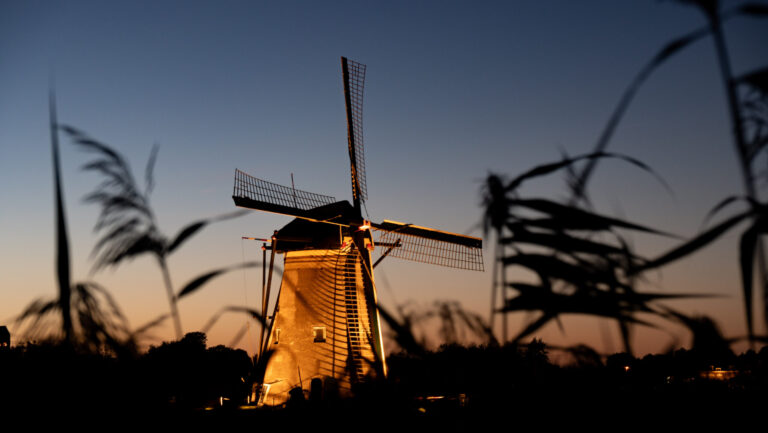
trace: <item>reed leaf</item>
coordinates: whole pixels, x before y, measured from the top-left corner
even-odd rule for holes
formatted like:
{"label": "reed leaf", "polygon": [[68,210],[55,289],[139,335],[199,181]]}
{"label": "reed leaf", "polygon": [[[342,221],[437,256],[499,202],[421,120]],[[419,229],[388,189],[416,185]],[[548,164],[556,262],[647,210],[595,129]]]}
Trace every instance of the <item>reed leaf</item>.
{"label": "reed leaf", "polygon": [[144,196],[149,196],[153,189],[155,184],[154,179],[154,168],[159,150],[159,145],[155,144],[152,148],[145,170],[145,187]]}
{"label": "reed leaf", "polygon": [[262,266],[256,262],[248,262],[219,269],[200,275],[186,284],[179,292],[176,296],[177,300],[198,290],[207,283],[207,282],[216,277],[227,272],[248,267]]}
{"label": "reed leaf", "polygon": [[[612,137],[614,132],[637,92],[651,74],[655,70],[673,55],[693,42],[709,34],[709,29],[705,27],[693,31],[673,40],[660,49],[639,72],[626,88],[594,147],[594,153],[600,153],[605,151]],[[585,199],[586,186],[590,177],[596,166],[598,159],[590,159],[583,170],[574,180],[571,185],[573,202]]]}
{"label": "reed leaf", "polygon": [[413,333],[411,321],[404,318],[402,324],[390,313],[381,305],[377,304],[375,305],[380,316],[394,333],[394,339],[401,348],[412,355],[422,356],[426,353],[426,349],[417,341]]}
{"label": "reed leaf", "polygon": [[562,220],[560,227],[566,227],[571,226],[580,227],[585,230],[600,231],[608,231],[614,228],[620,228],[627,229],[671,237],[673,235],[647,227],[618,219],[604,216],[572,206],[562,204],[546,199],[510,199],[510,205],[523,207],[546,214],[552,217],[559,225]]}
{"label": "reed leaf", "polygon": [[486,237],[492,227],[499,235],[509,216],[509,205],[504,185],[504,181],[502,177],[494,174],[489,174],[486,178],[481,192],[482,198],[482,205],[484,212],[482,223],[483,231]]}
{"label": "reed leaf", "polygon": [[457,307],[454,312],[475,335],[485,340],[485,343],[489,345],[498,345],[498,341],[493,334],[492,330],[488,324],[486,324],[482,317],[476,314],[468,312],[462,308],[461,309],[457,302]]}
{"label": "reed leaf", "polygon": [[173,252],[188,239],[209,224],[239,217],[245,215],[248,211],[236,211],[212,218],[200,220],[190,224],[181,229],[177,235],[173,239],[166,248],[166,252],[169,254]]}
{"label": "reed leaf", "polygon": [[737,82],[741,84],[746,84],[760,91],[765,94],[768,94],[768,67],[766,67],[744,74],[736,79]]}
{"label": "reed leaf", "polygon": [[647,172],[653,176],[669,191],[672,191],[667,184],[653,169],[643,162],[629,156],[615,153],[610,153],[601,151],[597,151],[592,153],[571,157],[565,156],[561,161],[539,165],[512,179],[506,187],[506,191],[515,191],[523,182],[533,178],[547,175],[562,169],[567,169],[572,168],[575,163],[584,160],[594,160],[606,158],[623,160]]}
{"label": "reed leaf", "polygon": [[240,306],[225,306],[218,310],[206,323],[201,329],[201,332],[208,333],[212,328],[224,314],[230,312],[247,314],[253,319],[260,323],[263,327],[267,325],[267,319],[265,315],[251,308]]}
{"label": "reed leaf", "polygon": [[158,326],[163,322],[171,316],[168,314],[163,314],[152,320],[133,330],[134,338],[146,334],[149,330]]}
{"label": "reed leaf", "polygon": [[707,214],[704,219],[704,225],[715,215],[723,209],[730,205],[730,204],[735,202],[739,200],[746,200],[746,198],[742,196],[729,196],[722,200],[713,207]]}
{"label": "reed leaf", "polygon": [[503,257],[502,262],[505,266],[514,265],[518,265],[529,269],[539,275],[542,281],[549,278],[554,278],[569,282],[575,286],[579,286],[583,284],[593,284],[597,278],[595,274],[579,266],[564,261],[552,256],[539,254],[527,253],[522,253],[511,256]]}
{"label": "reed leaf", "polygon": [[582,253],[605,256],[612,255],[619,255],[623,256],[626,252],[623,248],[582,238],[573,237],[563,233],[536,233],[522,229],[513,230],[513,235],[509,237],[500,238],[500,243],[505,244],[516,243],[529,244],[568,253]]}
{"label": "reed leaf", "polygon": [[505,311],[547,311],[555,315],[566,314],[587,314],[613,318],[617,318],[625,316],[629,317],[630,313],[639,312],[654,312],[643,299],[633,297],[631,293],[614,292],[592,288],[571,294],[555,293],[549,290],[526,291],[508,301],[504,308]]}
{"label": "reed leaf", "polygon": [[715,240],[736,225],[743,221],[751,215],[753,211],[748,211],[732,217],[726,220],[677,247],[655,259],[652,259],[643,265],[633,270],[633,274],[637,274],[643,271],[660,267],[682,258],[699,250]]}
{"label": "reed leaf", "polygon": [[242,339],[246,334],[249,328],[249,324],[248,323],[244,323],[237,332],[228,343],[227,347],[236,347]]}
{"label": "reed leaf", "polygon": [[760,3],[747,3],[737,7],[739,12],[745,15],[756,17],[768,17],[768,5]]}
{"label": "reed leaf", "polygon": [[555,318],[555,315],[545,312],[540,315],[538,319],[530,323],[517,334],[512,340],[512,344],[515,344],[521,341],[522,339],[538,330]]}
{"label": "reed leaf", "polygon": [[52,87],[49,93],[49,123],[51,138],[51,144],[53,164],[54,190],[56,221],[56,274],[59,292],[59,306],[62,319],[62,330],[67,344],[71,344],[74,337],[72,319],[70,307],[71,289],[71,272],[69,244],[66,217],[62,187],[59,152],[58,127],[55,93]]}
{"label": "reed leaf", "polygon": [[753,281],[753,269],[755,265],[755,253],[758,240],[760,235],[766,233],[765,222],[759,217],[742,235],[740,239],[739,250],[739,260],[742,282],[742,290],[744,298],[745,316],[747,322],[748,337],[752,338],[754,334],[752,315]]}

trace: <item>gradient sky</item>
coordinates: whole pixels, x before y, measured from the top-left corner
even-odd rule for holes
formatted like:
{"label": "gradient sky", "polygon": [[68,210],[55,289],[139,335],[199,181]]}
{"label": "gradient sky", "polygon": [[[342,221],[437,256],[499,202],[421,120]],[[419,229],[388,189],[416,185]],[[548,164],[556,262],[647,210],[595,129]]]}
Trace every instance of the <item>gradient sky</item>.
{"label": "gradient sky", "polygon": [[[591,149],[626,84],[664,43],[705,23],[696,9],[673,2],[639,1],[372,2],[256,1],[0,1],[0,323],[7,323],[35,298],[55,295],[53,195],[47,109],[48,77],[55,76],[60,121],[79,128],[122,151],[140,178],[153,143],[160,145],[153,202],[162,230],[170,235],[190,221],[231,211],[234,168],[285,185],[293,172],[297,188],[351,200],[340,63],[342,55],[367,65],[364,124],[370,216],[375,220],[392,219],[481,237],[480,185],[489,171],[512,176],[537,164]],[[700,40],[660,68],[638,93],[609,148],[649,163],[674,190],[671,195],[649,175],[620,162],[601,163],[590,189],[598,210],[686,236],[697,234],[707,211],[725,196],[742,192],[712,40]],[[99,179],[78,169],[89,157],[62,139],[63,182],[68,213],[75,280],[94,280],[108,288],[136,327],[168,311],[161,275],[150,258],[141,258],[112,270],[91,274],[90,250],[97,238],[92,230],[99,208],[80,201]],[[736,256],[738,235],[734,232],[697,256],[648,276],[648,289],[718,294],[718,298],[670,303],[688,312],[712,315],[730,337],[745,334]],[[386,259],[376,270],[379,297],[385,306],[408,303],[412,308],[427,307],[437,300],[459,300],[466,309],[488,316],[491,275]],[[176,287],[210,269],[260,258],[259,244],[240,241],[241,236],[267,236],[290,218],[254,212],[242,218],[209,227],[169,259]],[[254,303],[260,295],[260,270],[227,274],[179,303],[185,331],[196,331],[223,306]],[[768,64],[768,26],[765,21],[735,17],[724,28],[736,75]],[[553,344],[588,343],[606,352],[621,350],[614,323],[589,318],[565,317],[565,336],[552,324],[536,335]],[[642,354],[689,343],[689,335],[678,327],[661,322],[660,329],[637,329],[635,349]],[[209,331],[209,344],[229,344],[245,318],[231,315]],[[560,177],[529,184],[523,192],[557,198],[567,196]],[[640,253],[652,256],[673,245],[670,240],[639,236],[633,239]],[[154,331],[155,343],[172,337],[171,322]],[[527,316],[510,316],[510,332],[519,330]],[[253,352],[253,338],[241,340],[240,346]],[[486,268],[491,270],[491,250],[485,243]]]}

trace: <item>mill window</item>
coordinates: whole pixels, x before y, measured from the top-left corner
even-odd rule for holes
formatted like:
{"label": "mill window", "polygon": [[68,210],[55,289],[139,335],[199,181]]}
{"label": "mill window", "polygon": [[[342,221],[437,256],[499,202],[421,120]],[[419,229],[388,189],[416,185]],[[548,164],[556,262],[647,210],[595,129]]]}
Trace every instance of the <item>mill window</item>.
{"label": "mill window", "polygon": [[312,341],[317,342],[325,342],[326,340],[326,328],[323,326],[316,326],[312,328],[314,340]]}

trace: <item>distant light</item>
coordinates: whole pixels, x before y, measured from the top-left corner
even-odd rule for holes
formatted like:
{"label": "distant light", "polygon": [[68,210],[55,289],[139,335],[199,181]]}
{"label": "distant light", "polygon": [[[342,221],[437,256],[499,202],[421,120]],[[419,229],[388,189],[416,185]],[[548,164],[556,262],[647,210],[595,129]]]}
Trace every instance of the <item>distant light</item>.
{"label": "distant light", "polygon": [[711,366],[709,371],[701,372],[701,377],[706,379],[726,381],[732,379],[736,377],[739,371],[733,370],[724,370],[720,367],[715,368],[714,366]]}
{"label": "distant light", "polygon": [[630,366],[624,366],[625,373],[626,371],[627,373],[630,369]]}

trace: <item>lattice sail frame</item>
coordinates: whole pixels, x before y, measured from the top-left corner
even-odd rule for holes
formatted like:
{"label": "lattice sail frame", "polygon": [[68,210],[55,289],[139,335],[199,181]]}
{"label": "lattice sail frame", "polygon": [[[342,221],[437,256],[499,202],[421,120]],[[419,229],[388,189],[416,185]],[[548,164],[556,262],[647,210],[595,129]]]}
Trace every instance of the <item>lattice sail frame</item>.
{"label": "lattice sail frame", "polygon": [[374,229],[373,231],[376,235],[375,241],[381,254],[385,254],[388,249],[392,247],[387,256],[418,262],[460,269],[478,271],[484,271],[484,264],[482,254],[482,248],[473,247],[446,241],[408,234],[402,232]]}
{"label": "lattice sail frame", "polygon": [[308,210],[336,202],[334,197],[308,192],[262,180],[249,175],[236,168],[233,196],[245,198],[266,203],[304,210]]}
{"label": "lattice sail frame", "polygon": [[355,159],[351,174],[353,194],[357,196],[355,184],[359,184],[360,198],[363,202],[367,200],[366,170],[365,166],[363,132],[363,95],[366,70],[366,65],[345,58],[347,67],[347,72],[346,76],[348,80],[349,98],[352,122],[351,129],[347,132],[352,135],[350,145],[354,144],[354,157]]}

